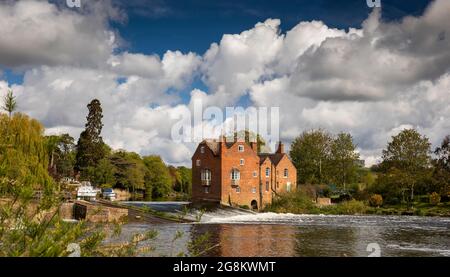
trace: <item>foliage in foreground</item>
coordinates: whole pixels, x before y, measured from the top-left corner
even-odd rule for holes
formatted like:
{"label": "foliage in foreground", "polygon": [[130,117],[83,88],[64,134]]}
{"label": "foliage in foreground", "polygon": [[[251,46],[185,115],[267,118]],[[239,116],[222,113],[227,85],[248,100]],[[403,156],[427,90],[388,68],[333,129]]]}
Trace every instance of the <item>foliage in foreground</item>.
{"label": "foliage in foreground", "polygon": [[[4,178],[0,180],[0,187],[2,191],[9,191],[10,193],[0,195],[0,257],[59,257],[72,255],[72,251],[78,252],[81,256],[112,257],[137,256],[149,253],[153,250],[151,246],[159,234],[153,230],[142,233],[135,233],[129,240],[114,244],[106,241],[117,240],[121,234],[121,223],[105,224],[96,224],[83,221],[75,222],[67,222],[62,219],[59,212],[61,203],[56,194],[45,194],[41,200],[36,200],[33,196],[33,190],[25,186],[18,187],[16,183]],[[209,234],[203,234],[187,242],[188,253],[181,252],[176,254],[180,256],[194,256],[201,255],[210,249]],[[173,240],[178,240],[184,234],[176,233]]]}
{"label": "foliage in foreground", "polygon": [[19,186],[14,182],[4,177],[0,181],[0,188],[10,193],[2,193],[0,200],[0,256],[13,256],[50,257],[69,256],[70,252],[68,246],[73,243],[77,243],[80,248],[80,254],[84,256],[133,256],[143,250],[137,244],[141,241],[151,239],[155,235],[151,233],[136,236],[130,241],[115,247],[107,247],[101,242],[109,236],[117,236],[121,232],[111,232],[111,226],[100,224],[89,224],[83,221],[77,222],[66,222],[60,217],[59,210],[60,202],[56,193],[45,193],[39,201],[34,198],[32,188],[25,186]]}

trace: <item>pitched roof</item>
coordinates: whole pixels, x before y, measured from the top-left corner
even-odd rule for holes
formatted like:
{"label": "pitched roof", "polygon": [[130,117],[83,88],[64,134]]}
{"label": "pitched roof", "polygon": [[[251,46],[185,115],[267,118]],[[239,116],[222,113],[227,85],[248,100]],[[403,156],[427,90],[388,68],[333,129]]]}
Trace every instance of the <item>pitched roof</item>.
{"label": "pitched roof", "polygon": [[269,158],[273,164],[277,165],[286,154],[287,153],[259,153],[258,155],[260,158],[260,164],[262,164],[266,158]]}
{"label": "pitched roof", "polygon": [[213,153],[214,155],[218,155],[220,150],[220,146],[219,142],[218,142],[215,140],[205,140],[203,141]]}
{"label": "pitched roof", "polygon": [[[259,156],[260,160],[260,164],[262,164],[266,158],[269,158],[273,164],[278,165],[282,158],[288,154],[285,153],[258,153],[257,155]],[[202,143],[206,144],[206,145],[213,153],[216,156],[220,154],[220,141],[219,141],[215,139],[204,139]],[[227,148],[231,148],[234,144],[234,142],[226,142],[225,144]]]}
{"label": "pitched roof", "polygon": [[[206,139],[201,143],[204,143],[210,148],[214,155],[219,155],[220,149],[220,141],[219,141],[215,139]],[[225,144],[227,148],[231,148],[234,144],[234,142],[226,142]]]}

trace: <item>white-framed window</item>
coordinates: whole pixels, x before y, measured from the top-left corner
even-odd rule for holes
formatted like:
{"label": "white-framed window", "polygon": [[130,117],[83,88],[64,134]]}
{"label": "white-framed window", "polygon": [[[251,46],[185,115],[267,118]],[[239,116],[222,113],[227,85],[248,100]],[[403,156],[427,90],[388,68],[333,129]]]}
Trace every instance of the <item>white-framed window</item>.
{"label": "white-framed window", "polygon": [[205,147],[203,146],[201,146],[200,151],[203,155],[205,152]]}
{"label": "white-framed window", "polygon": [[236,187],[236,193],[240,193],[241,190],[240,187]]}
{"label": "white-framed window", "polygon": [[198,159],[196,161],[196,165],[198,168],[201,164],[201,161],[202,160]]}
{"label": "white-framed window", "polygon": [[265,176],[268,177],[270,176],[270,169],[268,166],[265,170]]}
{"label": "white-framed window", "polygon": [[283,177],[286,178],[288,178],[288,169],[286,168],[285,167]]}
{"label": "white-framed window", "polygon": [[251,193],[256,193],[256,187],[253,187],[251,191],[253,192]]}
{"label": "white-framed window", "polygon": [[269,182],[270,181],[266,181],[266,189],[265,187],[267,193],[268,192],[269,192],[270,187]]}
{"label": "white-framed window", "polygon": [[238,148],[239,153],[240,152],[244,152],[244,145],[239,145]]}
{"label": "white-framed window", "polygon": [[210,191],[210,187],[206,186],[204,188],[204,193],[209,193]]}
{"label": "white-framed window", "polygon": [[244,165],[245,162],[244,159],[240,159],[240,164],[241,166]]}
{"label": "white-framed window", "polygon": [[204,180],[211,180],[211,170],[209,169],[204,169],[203,171],[202,169],[201,175],[201,179]]}
{"label": "white-framed window", "polygon": [[253,171],[253,177],[256,178],[257,176],[257,171]]}
{"label": "white-framed window", "polygon": [[233,169],[231,172],[231,179],[234,180],[239,180],[240,178],[240,171],[236,169]]}

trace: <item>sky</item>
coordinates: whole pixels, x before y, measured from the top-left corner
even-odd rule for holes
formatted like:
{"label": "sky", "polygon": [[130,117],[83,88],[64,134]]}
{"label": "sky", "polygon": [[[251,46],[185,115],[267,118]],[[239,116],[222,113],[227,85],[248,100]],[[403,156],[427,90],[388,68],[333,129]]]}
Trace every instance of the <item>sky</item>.
{"label": "sky", "polygon": [[[192,111],[195,100],[201,100],[205,107],[214,106],[222,108],[229,106],[280,107],[280,137],[287,145],[303,131],[322,128],[334,133],[349,132],[353,135],[358,151],[368,166],[376,163],[391,137],[406,128],[415,128],[428,137],[435,148],[450,131],[450,0],[381,0],[382,8],[369,8],[365,0],[337,1],[333,0],[229,1],[171,0],[81,0],[81,7],[68,8],[65,0],[0,0],[0,97],[11,88],[17,97],[19,111],[38,119],[45,125],[47,134],[69,133],[77,139],[84,126],[88,103],[95,97],[101,101],[104,114],[103,139],[115,149],[124,149],[145,155],[156,154],[172,165],[189,165],[196,142],[173,142],[171,129],[180,119],[180,115]],[[212,123],[204,120],[197,128]]]}

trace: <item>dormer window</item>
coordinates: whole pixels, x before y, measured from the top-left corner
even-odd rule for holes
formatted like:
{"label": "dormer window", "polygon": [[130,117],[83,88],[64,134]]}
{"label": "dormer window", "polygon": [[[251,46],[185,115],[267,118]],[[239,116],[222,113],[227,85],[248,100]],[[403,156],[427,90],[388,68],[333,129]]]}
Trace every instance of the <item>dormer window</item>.
{"label": "dormer window", "polygon": [[239,153],[240,152],[244,152],[244,145],[239,145],[238,148]]}
{"label": "dormer window", "polygon": [[203,146],[201,146],[200,150],[201,154],[204,154],[205,150],[205,147]]}

